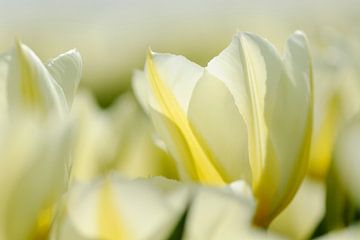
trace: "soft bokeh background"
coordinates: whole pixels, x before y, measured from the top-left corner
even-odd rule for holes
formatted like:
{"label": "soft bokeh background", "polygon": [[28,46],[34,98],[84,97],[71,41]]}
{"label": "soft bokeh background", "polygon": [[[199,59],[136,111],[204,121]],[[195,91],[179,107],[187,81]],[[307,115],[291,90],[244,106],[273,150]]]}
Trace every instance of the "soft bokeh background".
{"label": "soft bokeh background", "polygon": [[228,0],[185,0],[179,1],[157,0],[52,0],[0,0],[0,51],[3,52],[11,47],[15,38],[19,38],[37,52],[44,61],[66,50],[74,47],[80,50],[84,60],[84,73],[81,86],[89,88],[94,92],[102,105],[107,105],[113,101],[118,94],[128,89],[133,68],[142,68],[147,47],[151,46],[155,51],[176,53],[184,55],[196,62],[204,65],[210,58],[218,53],[229,43],[232,36],[236,31],[250,31],[266,37],[280,47],[292,31],[302,28],[309,36],[311,43],[318,33],[327,28],[334,29],[344,32],[359,33],[359,23],[360,1],[354,0],[339,1],[335,0],[272,1]]}

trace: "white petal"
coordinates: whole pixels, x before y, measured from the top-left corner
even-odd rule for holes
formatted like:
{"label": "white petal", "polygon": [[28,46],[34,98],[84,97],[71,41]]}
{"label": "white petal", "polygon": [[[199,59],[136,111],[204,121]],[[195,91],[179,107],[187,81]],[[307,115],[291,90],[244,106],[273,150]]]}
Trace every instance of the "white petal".
{"label": "white petal", "polygon": [[0,110],[1,118],[6,115],[7,109],[7,80],[9,68],[10,55],[8,54],[4,54],[0,55]]}
{"label": "white petal", "polygon": [[146,78],[146,75],[144,71],[137,70],[133,72],[132,81],[132,87],[137,98],[142,107],[145,112],[149,113],[149,105],[151,90],[148,82]]}
{"label": "white petal", "polygon": [[[68,204],[68,217],[76,230],[72,232],[82,233],[82,237],[93,239],[109,239],[109,234],[104,227],[113,227],[115,231],[122,231],[117,232],[118,236],[110,235],[114,239],[153,239],[165,239],[173,230],[184,210],[188,199],[188,193],[184,187],[163,178],[158,178],[154,181],[137,180],[133,181],[120,178],[116,176],[112,176],[105,179],[81,186],[72,188]],[[69,227],[62,232],[60,223],[60,234],[69,235],[66,231]],[[165,188],[157,186],[165,184]],[[103,191],[107,189],[107,193]],[[68,224],[65,220],[64,224]]]}
{"label": "white petal", "polygon": [[11,111],[15,111],[19,110],[22,111],[26,108],[37,109],[43,112],[47,112],[54,111],[60,114],[62,114],[67,111],[68,107],[66,101],[65,96],[60,86],[56,82],[41,61],[31,49],[25,45],[19,42],[17,42],[15,49],[12,53],[10,63],[10,68],[7,80],[8,99],[9,109]]}
{"label": "white petal", "polygon": [[[199,188],[195,191],[197,191],[191,204],[187,218],[184,239],[234,239],[235,236],[241,239],[248,232],[251,227],[251,222],[254,212],[255,206],[254,202],[249,201],[247,198],[242,198],[238,195],[230,192],[226,192],[219,189],[215,189],[203,187]],[[232,234],[232,238],[227,237]]]}
{"label": "white petal", "polygon": [[267,134],[267,128],[265,122],[265,95],[268,82],[279,77],[281,68],[281,63],[274,48],[271,44],[257,36],[249,33],[241,33],[234,37],[231,43],[220,55],[209,62],[207,70],[219,79],[223,81],[233,95],[237,106],[243,118],[248,130],[249,157],[253,180],[253,185],[258,186],[261,174],[265,166]]}
{"label": "white petal", "polygon": [[320,222],[325,212],[325,188],[323,182],[316,181],[309,179],[305,179],[302,185],[292,201],[279,215],[270,225],[270,231],[277,232],[292,239],[309,239],[311,235]]}
{"label": "white petal", "polygon": [[[180,106],[183,112],[186,113],[187,111],[192,94],[192,92],[195,87],[197,82],[203,74],[203,68],[200,66],[188,60],[184,57],[175,55],[168,54],[152,53],[152,58],[154,66],[161,80],[171,92]],[[147,78],[150,79],[149,72],[149,68],[148,63],[145,68],[145,72],[147,73]],[[152,106],[158,111],[162,112],[162,109],[158,109],[156,106]]]}
{"label": "white petal", "polygon": [[214,160],[217,168],[221,170],[222,175],[227,177],[227,182],[231,182],[240,179],[246,179],[250,184],[251,180],[251,174],[248,157],[247,130],[244,121],[235,104],[234,99],[228,88],[224,84],[224,83],[206,71],[204,75],[198,82],[193,92],[188,112],[188,117],[193,129],[202,140],[210,153],[214,156]]}
{"label": "white petal", "polygon": [[80,53],[75,49],[73,49],[60,55],[53,59],[49,61],[46,67],[53,77],[61,87],[66,97],[68,105],[71,106],[73,99],[81,78],[82,70],[82,61]]}
{"label": "white petal", "polygon": [[[53,119],[48,122],[42,122],[39,125],[39,118],[28,118],[23,115],[22,119],[13,120],[5,126],[2,126],[2,133],[0,139],[1,144],[0,151],[2,158],[0,162],[0,193],[1,197],[0,210],[0,227],[6,227],[7,239],[27,239],[32,235],[46,229],[51,224],[51,208],[61,195],[65,189],[66,181],[68,174],[70,147],[72,143],[68,126],[64,126]],[[37,222],[41,220],[44,228],[43,229],[37,229]],[[23,203],[26,198],[26,204]]]}
{"label": "white petal", "polygon": [[[269,130],[269,136],[271,144],[276,160],[269,164],[277,166],[278,172],[273,171],[272,174],[278,174],[278,186],[271,204],[274,211],[278,211],[285,206],[292,199],[305,175],[308,163],[309,151],[312,129],[312,109],[313,105],[312,92],[312,72],[309,53],[306,40],[303,34],[296,32],[288,39],[285,51],[284,64],[285,68],[278,82],[268,82],[269,86],[267,90],[265,110],[266,110],[266,119]],[[268,180],[264,179],[265,183]]]}
{"label": "white petal", "polygon": [[[187,117],[186,113],[192,92],[203,71],[203,69],[182,57],[167,55],[155,55],[150,53],[147,58],[146,67],[147,77],[150,84],[154,101],[156,105],[152,106],[155,110],[153,111],[162,114],[179,129],[177,135],[181,134],[184,139],[184,146],[190,150],[191,154],[191,158],[185,159],[185,165],[193,179],[203,183],[221,185],[225,183],[224,179],[211,156],[207,152],[201,140],[192,129]],[[163,125],[158,127],[166,128],[169,124],[164,124]]]}

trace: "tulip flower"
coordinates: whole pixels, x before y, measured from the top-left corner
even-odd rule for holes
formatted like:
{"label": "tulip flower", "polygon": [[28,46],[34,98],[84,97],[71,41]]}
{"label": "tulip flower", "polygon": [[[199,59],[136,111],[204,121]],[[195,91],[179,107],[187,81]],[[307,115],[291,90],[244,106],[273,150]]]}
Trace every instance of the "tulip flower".
{"label": "tulip flower", "polygon": [[69,161],[70,149],[72,144],[69,123],[63,120],[59,121],[57,117],[50,117],[45,120],[37,115],[32,113],[27,115],[23,113],[22,118],[1,121],[0,136],[0,154],[1,158],[0,165],[0,239],[10,239],[14,240],[33,239],[46,239],[56,211],[56,204],[67,187],[67,180],[69,173],[70,165]]}
{"label": "tulip flower", "polygon": [[164,239],[169,236],[181,217],[186,206],[188,195],[187,189],[175,183],[170,188],[166,187],[169,183],[163,183],[165,190],[153,186],[149,182],[136,180],[132,181],[127,180],[115,175],[114,175],[87,183],[74,183],[68,194],[62,215],[59,218],[52,233],[53,239],[104,239],[108,240],[137,239]]}
{"label": "tulip flower", "polygon": [[151,124],[138,106],[135,99],[130,95],[127,94],[120,97],[112,106],[105,110],[99,107],[90,93],[79,92],[74,102],[71,115],[74,121],[74,137],[75,141],[72,156],[73,163],[72,168],[72,173],[73,179],[85,181],[93,179],[105,174],[110,171],[119,171],[123,176],[134,177],[163,176],[176,179],[176,169],[172,160],[166,152],[155,145],[152,139],[153,130]]}
{"label": "tulip flower", "polygon": [[[61,195],[66,189],[70,166],[70,151],[72,143],[69,124],[66,118],[57,118],[68,112],[80,79],[81,69],[81,57],[75,49],[62,54],[45,65],[40,60],[30,48],[18,41],[13,50],[0,56],[0,89],[1,93],[0,139],[1,143],[0,150],[1,159],[0,166],[0,239],[46,239],[56,211],[56,205]],[[10,120],[7,116],[11,116]]]}
{"label": "tulip flower", "polygon": [[59,115],[66,113],[70,106],[81,77],[82,63],[80,54],[75,50],[71,50],[49,61],[49,64],[43,64],[41,61],[31,49],[19,41],[17,41],[13,50],[8,53],[3,54],[0,58],[0,79],[2,87],[1,91],[5,94],[1,95],[2,108],[5,112],[22,112],[30,110],[45,113],[54,112]]}
{"label": "tulip flower", "polygon": [[116,175],[111,175],[88,183],[75,183],[70,190],[64,205],[64,210],[53,229],[52,239],[100,239],[113,240],[130,239],[134,240],[143,239],[153,239],[157,240],[166,239],[243,239],[280,239],[251,226],[251,219],[254,213],[255,202],[253,198],[245,192],[236,191],[229,188],[221,189],[187,184],[159,177],[145,179],[129,180]]}
{"label": "tulip flower", "polygon": [[144,72],[140,71],[135,72],[133,80],[134,89],[139,100],[151,117],[152,121],[168,150],[176,160],[180,176],[183,180],[223,186],[239,179],[244,179],[250,184],[257,202],[257,207],[254,223],[261,226],[267,226],[271,221],[292,199],[304,177],[307,167],[311,133],[313,100],[312,95],[312,70],[306,38],[302,32],[296,32],[288,39],[283,58],[279,56],[273,45],[266,40],[251,33],[240,33],[236,35],[230,45],[204,68],[180,56],[150,52],[147,57]]}
{"label": "tulip flower", "polygon": [[358,67],[360,63],[358,59],[360,47],[357,38],[351,35],[345,35],[335,31],[327,30],[321,32],[321,45],[314,49],[318,51],[314,53],[315,59],[314,63],[316,70],[316,77],[314,83],[314,93],[315,97],[314,110],[314,121],[313,138],[310,156],[309,172],[311,176],[320,179],[324,179],[327,175],[333,154],[333,145],[339,130],[345,124],[359,112],[360,101],[359,100],[360,91]]}
{"label": "tulip flower", "polygon": [[350,197],[352,202],[358,207],[360,207],[360,174],[359,176],[360,166],[359,162],[360,160],[360,152],[359,148],[360,134],[360,119],[358,115],[356,118],[351,121],[341,130],[339,135],[336,141],[334,149],[334,170],[339,181],[343,189],[345,189],[346,195]]}

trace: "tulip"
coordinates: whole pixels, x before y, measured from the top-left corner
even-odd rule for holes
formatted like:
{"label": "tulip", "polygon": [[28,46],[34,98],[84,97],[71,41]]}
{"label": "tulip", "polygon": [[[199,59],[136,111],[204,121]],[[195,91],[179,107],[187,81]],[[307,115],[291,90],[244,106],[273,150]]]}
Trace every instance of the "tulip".
{"label": "tulip", "polygon": [[360,151],[358,146],[360,139],[360,119],[358,115],[356,118],[351,121],[341,130],[339,135],[336,141],[334,149],[334,165],[333,167],[340,184],[343,189],[344,187],[346,196],[349,196],[352,202],[358,207],[360,207],[360,174],[359,176],[360,167],[359,163],[360,159]]}
{"label": "tulip", "polygon": [[360,46],[356,37],[350,34],[346,36],[342,33],[328,30],[321,32],[322,44],[316,48],[314,65],[316,69],[316,77],[314,83],[314,94],[315,98],[314,109],[314,121],[313,138],[310,156],[309,172],[312,177],[322,180],[326,177],[333,157],[334,143],[339,130],[345,124],[359,112],[360,101],[359,100],[360,91],[358,66],[359,64],[358,58]]}
{"label": "tulip", "polygon": [[1,161],[0,162],[0,239],[10,239],[14,240],[31,239],[46,239],[54,216],[56,212],[56,205],[62,194],[66,190],[70,166],[69,158],[72,141],[71,140],[70,125],[65,121],[57,121],[59,118],[49,118],[45,121],[37,115],[33,114],[25,115],[24,113],[21,118],[17,118],[10,121],[5,120],[1,121],[0,148]]}
{"label": "tulip", "polygon": [[74,102],[72,112],[72,117],[74,120],[74,137],[75,141],[72,156],[73,163],[72,168],[72,178],[78,180],[90,180],[105,174],[110,171],[119,171],[123,176],[134,177],[163,176],[176,179],[176,169],[168,154],[153,143],[152,138],[153,130],[151,124],[138,106],[135,99],[130,95],[126,94],[120,97],[112,106],[105,110],[100,108],[96,103],[94,98],[89,94],[85,92],[79,92]]}
{"label": "tulip", "polygon": [[138,180],[130,181],[115,175],[111,175],[107,177],[98,179],[91,182],[81,183],[74,183],[68,193],[63,212],[55,226],[52,233],[52,239],[104,239],[108,240],[137,239],[166,239],[178,222],[185,208],[188,195],[188,190],[174,183],[169,187],[167,182],[161,183],[164,189],[152,186],[149,181],[142,181]]}
{"label": "tulip", "polygon": [[81,69],[81,56],[75,49],[62,54],[45,65],[40,60],[30,48],[18,41],[13,50],[0,56],[0,89],[1,93],[0,140],[1,144],[0,149],[1,160],[0,165],[0,239],[46,239],[56,211],[56,205],[60,197],[67,187],[70,167],[70,151],[72,143],[71,126],[66,118],[58,118],[68,112],[80,79]]}
{"label": "tulip", "polygon": [[311,133],[313,100],[312,95],[312,70],[306,38],[301,32],[296,32],[288,39],[283,59],[279,56],[271,43],[251,33],[240,33],[236,35],[230,45],[218,56],[211,60],[205,69],[181,56],[149,52],[146,62],[144,72],[140,71],[135,72],[133,82],[136,95],[151,119],[168,150],[176,160],[180,176],[183,180],[223,186],[239,179],[244,179],[250,184],[257,202],[257,207],[254,223],[261,226],[267,226],[271,221],[292,199],[304,177],[307,167]]}
{"label": "tulip", "polygon": [[242,193],[238,185],[236,191],[231,188],[222,189],[182,183],[160,177],[133,180],[129,180],[113,174],[90,182],[82,183],[75,183],[71,188],[64,204],[64,211],[53,228],[52,239],[100,239],[113,240],[130,239],[134,240],[143,239],[214,239],[280,239],[257,229],[251,227],[251,219],[254,213],[255,202],[251,195],[247,195],[245,186]]}
{"label": "tulip", "polygon": [[54,112],[60,116],[67,112],[70,106],[81,77],[82,63],[81,57],[77,50],[71,50],[49,61],[49,64],[43,64],[41,61],[31,49],[19,41],[17,41],[13,50],[8,53],[3,54],[0,58],[0,79],[3,93],[1,98],[3,114],[12,113],[17,113],[27,111],[34,111],[46,114],[50,112]]}

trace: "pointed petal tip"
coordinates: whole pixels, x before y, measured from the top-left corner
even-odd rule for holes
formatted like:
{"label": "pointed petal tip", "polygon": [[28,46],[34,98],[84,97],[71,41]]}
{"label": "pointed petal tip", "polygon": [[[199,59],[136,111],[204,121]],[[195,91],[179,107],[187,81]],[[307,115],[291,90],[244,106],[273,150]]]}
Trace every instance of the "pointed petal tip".
{"label": "pointed petal tip", "polygon": [[70,49],[69,51],[66,51],[71,54],[73,54],[80,58],[81,60],[81,55],[78,49],[76,48],[72,48],[74,49]]}
{"label": "pointed petal tip", "polygon": [[15,45],[22,45],[23,44],[19,37],[17,35],[15,38]]}
{"label": "pointed petal tip", "polygon": [[21,51],[22,51],[24,45],[20,39],[21,38],[15,37],[15,43],[14,43],[16,51],[20,52]]}
{"label": "pointed petal tip", "polygon": [[301,39],[303,41],[307,41],[307,39],[306,35],[303,31],[299,30],[295,30],[297,31],[293,31],[295,32],[289,36],[288,41],[292,39]]}
{"label": "pointed petal tip", "polygon": [[294,31],[293,35],[302,36],[306,37],[305,36],[305,33],[304,32],[300,30],[295,30],[297,31]]}
{"label": "pointed petal tip", "polygon": [[152,49],[151,46],[148,46],[147,51],[147,57],[153,58],[151,57],[153,57],[155,53]]}
{"label": "pointed petal tip", "polygon": [[252,34],[254,33],[243,31],[239,32],[238,31],[234,37],[239,39],[241,40],[245,38],[243,37],[249,37],[255,34]]}

